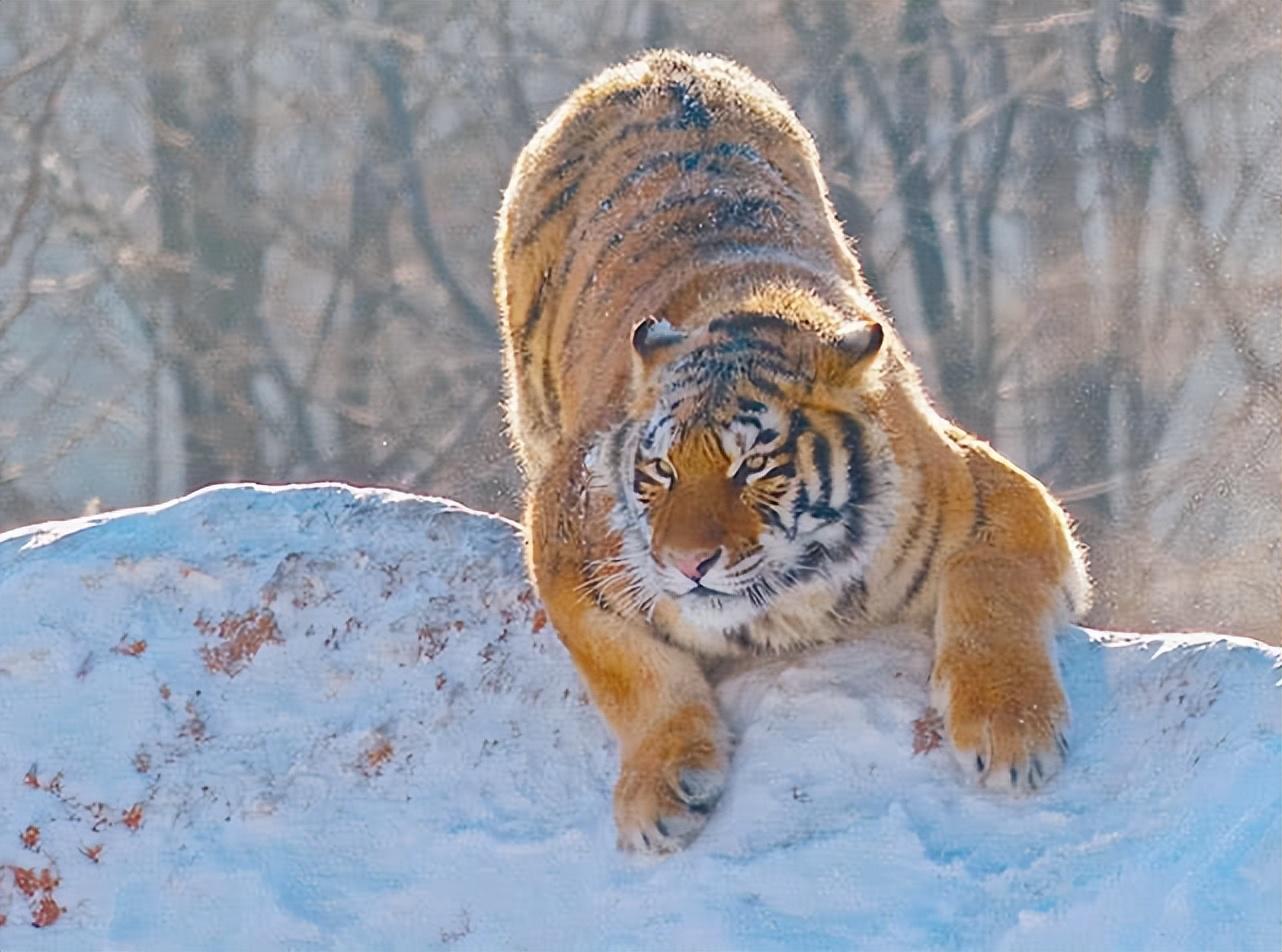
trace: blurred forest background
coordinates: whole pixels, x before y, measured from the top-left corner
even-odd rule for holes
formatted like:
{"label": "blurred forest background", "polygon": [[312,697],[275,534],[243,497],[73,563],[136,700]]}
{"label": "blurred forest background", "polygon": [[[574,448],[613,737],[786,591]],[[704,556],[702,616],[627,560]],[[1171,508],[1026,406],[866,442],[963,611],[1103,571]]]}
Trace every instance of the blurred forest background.
{"label": "blurred forest background", "polygon": [[499,354],[488,272],[495,211],[514,156],[541,120],[581,79],[646,47],[670,45],[731,55],[777,85],[817,137],[837,209],[943,409],[1052,486],[1080,522],[1100,589],[1092,624],[1131,629],[1214,629],[1277,640],[1282,612],[1282,386],[1282,22],[1276,0],[753,0],[434,0],[256,0],[252,2],[8,2],[0,4],[0,527],[165,499],[214,481],[336,479],[452,496],[478,508],[516,514],[520,481],[501,428]]}

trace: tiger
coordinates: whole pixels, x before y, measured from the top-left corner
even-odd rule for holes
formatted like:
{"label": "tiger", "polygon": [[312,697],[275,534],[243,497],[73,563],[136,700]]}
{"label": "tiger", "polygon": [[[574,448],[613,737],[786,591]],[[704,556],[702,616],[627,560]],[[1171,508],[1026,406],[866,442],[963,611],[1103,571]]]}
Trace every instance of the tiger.
{"label": "tiger", "polygon": [[933,409],[907,350],[869,286],[828,197],[815,143],[781,95],[746,69],[721,57],[660,49],[607,69],[575,90],[542,124],[517,159],[499,211],[493,270],[503,345],[506,420],[526,483],[523,526],[529,572],[550,620],[615,738],[620,764],[612,805],[621,849],[660,854],[683,849],[701,832],[726,785],[732,742],[708,676],[720,659],[780,652],[846,639],[900,621],[931,630],[935,644],[928,691],[963,770],[985,787],[1027,794],[1051,780],[1066,759],[1069,709],[1054,655],[1054,633],[1090,603],[1085,556],[1066,513],[1036,479]]}

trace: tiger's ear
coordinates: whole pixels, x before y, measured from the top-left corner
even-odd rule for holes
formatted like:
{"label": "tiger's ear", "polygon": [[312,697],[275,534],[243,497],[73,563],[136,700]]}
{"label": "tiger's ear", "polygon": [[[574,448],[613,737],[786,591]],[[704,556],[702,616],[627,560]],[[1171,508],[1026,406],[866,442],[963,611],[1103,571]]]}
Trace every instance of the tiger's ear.
{"label": "tiger's ear", "polygon": [[661,363],[673,347],[686,339],[686,335],[662,318],[647,317],[633,327],[631,342],[634,354],[634,365],[638,379],[645,379],[656,366]]}
{"label": "tiger's ear", "polygon": [[880,323],[873,321],[856,321],[847,326],[836,339],[820,349],[816,364],[816,381],[839,388],[853,385],[876,358],[884,341],[884,331]]}

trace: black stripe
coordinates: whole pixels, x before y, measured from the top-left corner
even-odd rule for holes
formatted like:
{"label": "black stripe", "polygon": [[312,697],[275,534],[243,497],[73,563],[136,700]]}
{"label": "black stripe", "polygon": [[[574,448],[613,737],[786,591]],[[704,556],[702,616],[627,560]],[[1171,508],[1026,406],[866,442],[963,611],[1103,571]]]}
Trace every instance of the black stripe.
{"label": "black stripe", "polygon": [[566,207],[578,191],[582,178],[581,176],[565,188],[550,202],[541,210],[536,220],[517,243],[517,247],[525,247],[537,240],[538,235],[542,228]]}
{"label": "black stripe", "polygon": [[527,311],[524,322],[520,329],[523,363],[527,365],[532,358],[531,340],[543,314],[544,300],[549,280],[548,272],[544,271],[541,275],[539,285]]}
{"label": "black stripe", "polygon": [[798,437],[809,430],[810,424],[808,416],[802,410],[793,410],[789,417],[789,432],[787,441],[784,448],[794,452]]}
{"label": "black stripe", "polygon": [[[723,142],[713,147],[693,150],[667,150],[655,153],[637,163],[633,170],[623,177],[609,194],[599,202],[598,209],[593,216],[593,222],[616,208],[620,197],[648,175],[668,165],[675,165],[683,172],[702,171],[711,176],[719,176],[727,173],[725,159],[743,159],[752,164],[762,165],[761,155],[749,145],[739,143]],[[622,141],[639,132],[652,130],[656,127],[650,122],[630,123],[621,128],[615,137],[615,142]],[[739,181],[750,181],[748,169],[737,169]],[[599,166],[606,149],[595,155],[591,164]],[[764,166],[780,178],[778,169],[769,163]]]}
{"label": "black stripe", "polygon": [[649,87],[642,85],[621,87],[608,94],[603,101],[604,106],[633,106],[639,103],[647,92]]}
{"label": "black stripe", "polygon": [[813,574],[826,559],[828,555],[826,548],[820,543],[815,542],[807,546],[799,561],[802,568],[807,570],[809,574]]}
{"label": "black stripe", "polygon": [[782,215],[784,209],[776,202],[756,196],[742,196],[732,199],[721,198],[709,215],[714,230],[723,230],[733,228],[745,228],[756,232],[767,227],[767,221],[763,220],[766,213],[774,215]]}
{"label": "black stripe", "polygon": [[550,345],[544,359],[542,370],[542,400],[545,410],[545,421],[550,425],[558,423],[561,407],[552,354]]}
{"label": "black stripe", "polygon": [[584,161],[585,155],[579,154],[562,161],[546,172],[540,180],[537,187],[541,189],[550,184],[554,180],[561,180],[575,166]]}
{"label": "black stripe", "polygon": [[[796,475],[795,459],[790,459],[782,464],[772,467],[769,471],[767,478],[780,478],[793,479]],[[780,453],[784,450],[776,450],[775,453]]]}
{"label": "black stripe", "polygon": [[654,154],[638,162],[633,169],[623,176],[609,193],[601,199],[592,220],[597,220],[609,213],[617,206],[621,198],[646,177],[670,165],[686,161],[685,157],[697,153],[664,151]]}
{"label": "black stripe", "polygon": [[[683,171],[694,171],[702,167],[707,168],[710,158],[724,159],[744,159],[756,166],[770,170],[779,179],[783,178],[778,168],[764,159],[754,148],[742,143],[722,142],[710,148],[686,150],[666,150],[655,153],[637,162],[633,169],[622,177],[611,192],[601,200],[594,220],[614,208],[622,197],[646,177],[673,164]],[[741,178],[748,180],[748,176],[744,173]],[[723,170],[718,164],[718,174]],[[593,164],[601,165],[599,160]]]}
{"label": "black stripe", "polygon": [[755,507],[759,515],[772,527],[782,532],[786,532],[787,530],[778,512],[775,507],[767,503],[761,503]]}
{"label": "black stripe", "polygon": [[795,528],[802,514],[808,510],[810,502],[808,490],[803,480],[799,485],[797,494],[794,500],[791,515],[795,533]]}
{"label": "black stripe", "polygon": [[775,343],[745,334],[735,336],[720,340],[701,348],[701,353],[714,359],[723,360],[740,356],[768,358],[788,363],[788,355],[785,350]]}
{"label": "black stripe", "polygon": [[868,595],[866,582],[861,578],[855,580],[848,584],[837,604],[836,609],[839,615],[851,610],[864,617],[866,612],[867,594]]}
{"label": "black stripe", "polygon": [[714,390],[720,392],[733,385],[735,381],[746,377],[753,386],[765,393],[778,397],[782,395],[781,388],[757,372],[764,371],[777,379],[792,377],[788,368],[775,364],[763,366],[759,363],[751,366],[723,364],[697,371],[688,371],[674,378],[677,385],[700,391]]}
{"label": "black stripe", "polygon": [[813,464],[818,476],[820,491],[819,496],[813,504],[817,507],[827,508],[831,502],[832,480],[830,468],[831,464],[831,454],[828,440],[823,434],[816,431],[814,435],[813,452]]}
{"label": "black stripe", "polygon": [[712,148],[713,154],[722,159],[733,158],[743,158],[754,164],[763,164],[778,175],[780,170],[761,155],[757,150],[747,143],[723,141]]}
{"label": "black stripe", "polygon": [[746,625],[742,625],[732,629],[728,630],[723,633],[726,640],[745,650],[751,650],[753,646],[750,635],[750,628]]}
{"label": "black stripe", "polygon": [[789,455],[791,461],[778,469],[779,475],[791,478],[797,475],[797,444],[799,436],[808,430],[809,425],[807,417],[799,410],[794,410],[789,416],[789,429],[785,442],[774,452]]}
{"label": "black stripe", "polygon": [[703,100],[701,93],[697,88],[684,82],[670,82],[667,87],[667,92],[675,102],[677,108],[672,118],[659,123],[660,128],[665,127],[665,123],[674,124],[677,128],[684,129],[692,128],[707,129],[713,123],[713,115]]}
{"label": "black stripe", "polygon": [[[767,226],[760,216],[765,212],[781,213],[781,206],[767,200],[748,197],[734,198],[712,192],[701,192],[697,194],[684,194],[667,199],[654,206],[639,210],[623,223],[615,222],[616,229],[599,251],[594,263],[597,268],[622,245],[628,236],[637,232],[660,216],[687,209],[692,211],[685,217],[679,217],[664,227],[662,233],[663,241],[650,241],[646,248],[634,254],[632,261],[637,264],[646,252],[670,252],[670,239],[695,234],[702,234],[710,228],[717,231],[739,227],[761,232]],[[614,209],[615,193],[601,200],[592,218],[593,224]],[[568,250],[569,259],[562,265],[562,274],[568,274],[574,251],[573,247]],[[674,154],[678,160],[689,163],[697,153]],[[694,210],[710,203],[712,208],[705,212]],[[686,259],[689,253],[682,251],[680,258]]]}
{"label": "black stripe", "polygon": [[783,392],[781,388],[773,382],[754,373],[750,370],[747,375],[748,382],[755,388],[765,394],[772,397],[779,398],[783,397]]}
{"label": "black stripe", "polygon": [[[782,207],[771,200],[755,196],[726,195],[720,188],[691,194],[683,194],[668,198],[647,211],[647,217],[653,217],[669,212],[711,203],[712,209],[694,218],[694,223],[699,226],[711,224],[714,230],[738,226],[756,230],[762,229],[761,213],[767,211],[782,213]],[[689,170],[690,166],[683,164],[682,169]]]}
{"label": "black stripe", "polygon": [[788,363],[782,351],[766,343],[750,339],[741,339],[696,349],[680,359],[672,368],[679,379],[702,380],[725,379],[733,375],[762,371],[789,378],[797,376],[797,371]]}
{"label": "black stripe", "polygon": [[974,515],[970,532],[971,539],[981,536],[987,528],[987,517],[983,498],[977,486],[973,489],[973,503]]}
{"label": "black stripe", "polygon": [[[675,126],[670,119],[646,119],[627,122],[618,127],[610,146],[592,154],[582,153],[561,162],[545,173],[539,183],[540,189],[556,179],[563,179],[570,169],[587,159],[592,166],[599,166],[612,146],[638,135],[659,130],[667,131]],[[650,87],[635,86],[618,89],[606,96],[597,107],[583,108],[571,118],[570,123],[576,130],[599,129],[612,125],[624,116],[601,117],[601,113],[615,107],[633,108],[644,99]],[[778,173],[772,163],[763,162],[761,155],[751,145],[726,141],[708,150],[703,150],[722,160],[736,158],[764,166]],[[708,170],[715,173],[722,171],[719,163],[707,162]],[[692,126],[676,124],[675,128],[686,129]],[[580,135],[580,144],[584,138],[590,142],[590,136]],[[707,128],[696,124],[694,128]]]}
{"label": "black stripe", "polygon": [[792,325],[777,315],[763,312],[738,312],[718,317],[709,323],[708,331],[712,333],[723,332],[733,336],[748,335],[761,330],[777,331],[790,329]]}
{"label": "black stripe", "polygon": [[912,522],[906,532],[906,541],[904,545],[896,555],[888,573],[893,574],[903,563],[921,531],[927,516],[927,507],[919,501],[914,504],[914,514]]}
{"label": "black stripe", "polygon": [[841,424],[843,436],[842,444],[847,456],[847,475],[849,490],[849,496],[842,508],[851,542],[856,545],[862,540],[864,527],[861,506],[867,501],[870,491],[867,469],[867,460],[860,427],[851,417],[841,416]]}
{"label": "black stripe", "polygon": [[936,519],[932,528],[929,542],[923,559],[912,579],[901,602],[900,611],[906,609],[918,595],[931,568],[940,541],[943,515],[941,509],[936,512]]}
{"label": "black stripe", "polygon": [[[693,205],[704,199],[704,192],[699,195],[684,195],[666,200],[654,206],[640,209],[623,223],[615,222],[616,229],[599,250],[594,261],[594,269],[599,270],[607,259],[616,253],[628,236],[640,231],[659,215]],[[639,263],[641,256],[647,252],[671,252],[671,248],[667,242],[650,240],[646,247],[633,256],[633,263]],[[614,209],[614,197],[606,197],[600,201],[591,219],[593,224]],[[562,267],[562,275],[568,275],[577,248],[577,244],[567,249],[567,259]],[[673,237],[680,222],[667,229],[663,237]]]}
{"label": "black stripe", "polygon": [[[741,195],[733,196],[725,194],[719,189],[689,194],[682,194],[665,200],[636,218],[634,222],[656,217],[663,214],[684,209],[693,209],[703,205],[712,205],[709,209],[673,223],[668,229],[671,234],[678,235],[705,232],[709,226],[715,231],[739,227],[759,232],[765,228],[764,213],[782,214],[783,209],[778,203],[761,197]],[[697,155],[690,152],[681,168],[688,171],[693,168],[688,157]]]}
{"label": "black stripe", "polygon": [[647,428],[643,435],[642,444],[644,448],[648,449],[652,447],[655,436],[660,428],[673,418],[673,414],[669,411]]}
{"label": "black stripe", "polygon": [[612,144],[622,142],[631,137],[643,132],[652,132],[655,128],[655,121],[648,119],[645,120],[627,123],[620,127],[616,133]]}
{"label": "black stripe", "polygon": [[[560,272],[563,278],[568,276],[578,253],[595,254],[589,273],[595,274],[611,266],[610,260],[623,252],[622,245],[657,213],[654,209],[642,209],[625,222],[615,221],[612,233],[593,250],[584,247],[585,241],[569,242],[563,250]],[[608,195],[600,200],[590,220],[594,224],[617,210],[620,197],[647,175],[675,161],[689,162],[696,152],[664,152],[653,155],[637,164]],[[644,257],[662,255],[669,259],[654,271],[661,275],[677,264],[689,259],[689,252],[681,248],[674,254],[671,242],[647,238],[643,246],[631,256],[631,265],[639,265]],[[576,294],[576,307],[581,306],[584,298],[592,289],[592,283],[585,283]]]}

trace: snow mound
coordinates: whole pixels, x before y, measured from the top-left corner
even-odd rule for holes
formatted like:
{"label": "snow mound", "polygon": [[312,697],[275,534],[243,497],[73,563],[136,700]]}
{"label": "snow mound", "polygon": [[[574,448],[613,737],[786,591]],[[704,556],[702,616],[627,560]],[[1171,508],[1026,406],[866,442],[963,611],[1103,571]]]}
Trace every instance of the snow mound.
{"label": "snow mound", "polygon": [[1282,943],[1282,757],[1277,650],[1247,640],[1212,636],[1145,637],[1066,631],[1059,648],[1075,716],[1070,766],[1042,794],[1020,800],[975,789],[942,748],[926,708],[930,642],[906,630],[738,670],[718,690],[739,742],[727,797],[690,851],[658,862],[616,853],[610,809],[614,748],[526,581],[514,526],[440,500],[330,485],[289,488],[218,487],[163,506],[22,529],[0,537],[0,946],[31,948],[535,948],[1278,948]]}

